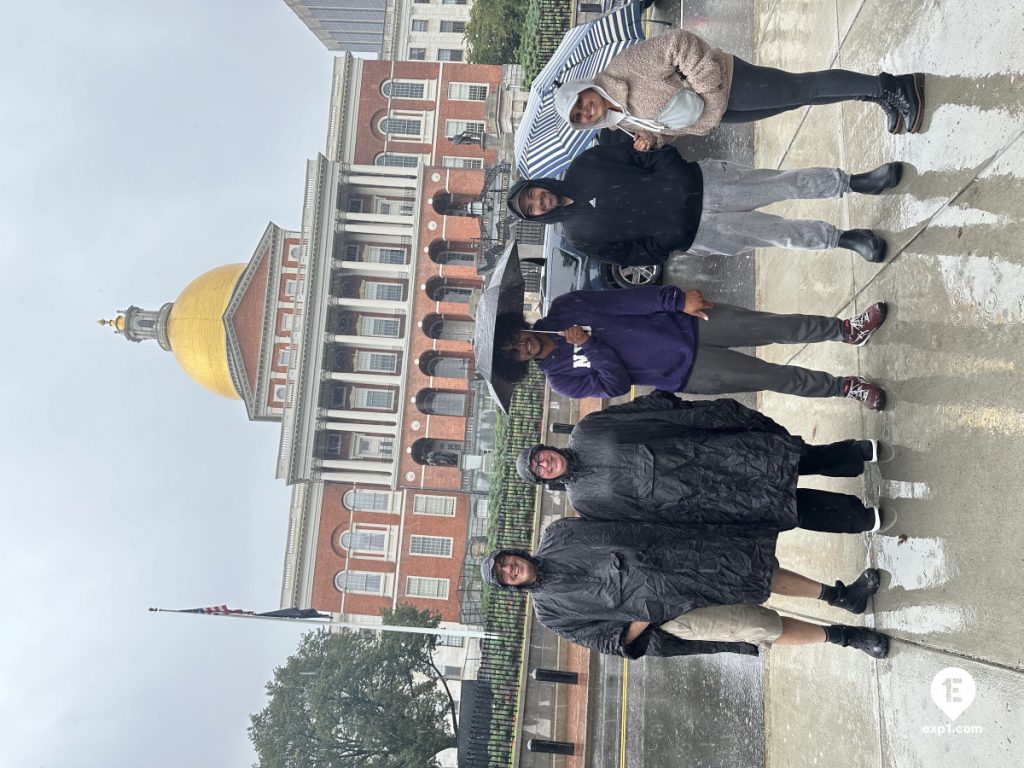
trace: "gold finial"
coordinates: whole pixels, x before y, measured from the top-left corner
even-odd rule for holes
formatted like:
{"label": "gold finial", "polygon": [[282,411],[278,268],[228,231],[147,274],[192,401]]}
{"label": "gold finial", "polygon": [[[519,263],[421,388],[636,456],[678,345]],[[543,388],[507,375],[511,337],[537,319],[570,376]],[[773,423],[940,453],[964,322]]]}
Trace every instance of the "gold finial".
{"label": "gold finial", "polygon": [[103,319],[97,321],[100,326],[110,326],[114,329],[115,333],[119,333],[123,331],[125,326],[125,319],[123,315],[119,315],[116,319],[107,320]]}

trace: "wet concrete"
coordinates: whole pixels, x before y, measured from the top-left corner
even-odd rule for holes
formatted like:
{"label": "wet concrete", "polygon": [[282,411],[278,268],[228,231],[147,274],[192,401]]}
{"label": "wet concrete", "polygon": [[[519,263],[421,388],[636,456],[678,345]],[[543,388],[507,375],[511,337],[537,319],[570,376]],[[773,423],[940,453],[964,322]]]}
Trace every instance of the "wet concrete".
{"label": "wet concrete", "polygon": [[[767,393],[758,398],[761,409],[812,442],[867,436],[884,440],[886,460],[861,479],[806,481],[806,485],[862,494],[898,513],[898,524],[884,535],[846,536],[791,532],[779,539],[781,563],[824,581],[853,578],[868,564],[884,569],[883,587],[866,616],[857,618],[814,601],[774,599],[777,608],[822,623],[866,623],[896,637],[890,659],[878,662],[856,652],[827,645],[773,649],[763,661],[740,660],[738,669],[693,667],[690,659],[630,664],[627,683],[626,762],[631,766],[723,765],[811,766],[1012,766],[1024,764],[1024,649],[1024,591],[1017,586],[1024,554],[1024,473],[1020,469],[1024,431],[1024,254],[1020,219],[1024,204],[1024,88],[1024,2],[1020,0],[906,0],[763,0],[758,2],[682,3],[695,30],[713,40],[747,15],[753,21],[753,62],[798,71],[837,67],[861,71],[928,72],[928,106],[921,135],[889,136],[877,106],[857,102],[798,110],[756,124],[752,139],[754,164],[767,167],[840,166],[857,173],[896,158],[911,166],[896,194],[780,204],[771,210],[788,216],[823,218],[844,227],[871,227],[888,237],[891,251],[886,263],[874,266],[842,250],[816,254],[766,250],[751,261],[670,265],[669,276],[678,285],[702,287],[712,300],[746,303],[773,311],[850,315],[879,299],[891,302],[888,325],[859,350],[835,343],[762,349],[764,358],[871,378],[888,388],[889,409],[875,414],[843,399],[812,400]],[[932,680],[947,667],[957,667],[976,681],[975,701],[955,720],[933,703]],[[596,765],[618,765],[614,703],[621,694],[621,661],[604,662],[610,685],[604,696]],[[709,153],[742,152],[743,138],[723,136]],[[757,711],[763,706],[763,759],[755,743],[762,737]],[[662,2],[657,9],[669,17],[679,6]],[[731,688],[746,675],[747,691]],[[741,51],[725,37],[721,47]]]}
{"label": "wet concrete", "polygon": [[[1024,254],[1020,248],[1024,182],[1024,98],[1019,83],[1024,64],[1024,4],[1017,2],[854,1],[798,2],[775,0],[758,6],[757,63],[800,70],[836,66],[863,71],[927,71],[929,104],[922,135],[889,137],[878,108],[858,103],[806,109],[758,124],[755,145],[758,166],[838,165],[857,172],[896,158],[914,166],[896,194],[778,205],[776,212],[880,230],[893,250],[885,265],[873,265],[840,251],[817,255],[768,250],[757,254],[758,306],[774,311],[806,311],[847,316],[880,299],[891,302],[888,324],[862,349],[829,344],[763,350],[764,358],[873,378],[887,387],[891,406],[878,415],[841,399],[815,401],[770,394],[760,396],[761,408],[795,432],[820,441],[853,437],[880,437],[893,451],[865,481],[810,481],[809,485],[866,493],[898,513],[898,525],[885,535],[841,537],[791,531],[780,539],[779,560],[820,580],[853,577],[868,563],[884,570],[883,588],[863,621],[896,637],[891,658],[880,663],[839,648],[776,648],[769,654],[766,678],[766,749],[768,765],[921,766],[1007,766],[1024,764],[1024,742],[1018,734],[1024,704],[1023,593],[1016,585],[1024,539],[1020,500],[1024,494],[1024,474],[1019,469],[1024,431],[1021,372],[1024,368]],[[935,705],[930,689],[934,676],[946,667],[962,667],[977,683],[976,699],[955,722]],[[823,622],[850,621],[850,616],[812,601],[774,600],[776,606]]]}

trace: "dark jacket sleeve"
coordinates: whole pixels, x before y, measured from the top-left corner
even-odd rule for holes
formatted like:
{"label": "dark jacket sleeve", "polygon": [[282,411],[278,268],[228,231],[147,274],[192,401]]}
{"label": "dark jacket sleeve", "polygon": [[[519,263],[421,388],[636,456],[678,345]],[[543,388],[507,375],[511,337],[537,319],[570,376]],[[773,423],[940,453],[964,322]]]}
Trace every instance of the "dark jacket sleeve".
{"label": "dark jacket sleeve", "polygon": [[648,394],[636,398],[628,402],[604,408],[599,414],[617,414],[668,411],[679,409],[684,402],[677,397],[673,393],[661,390],[656,390]]}
{"label": "dark jacket sleeve", "polygon": [[722,398],[713,400],[685,401],[677,398],[679,414],[676,418],[685,420],[695,427],[711,430],[738,429],[770,433],[789,436],[789,431],[761,412],[751,409],[730,398]]}
{"label": "dark jacket sleeve", "polygon": [[589,366],[575,367],[568,371],[546,373],[550,387],[563,396],[575,399],[589,397],[616,397],[628,393],[632,384],[628,371],[614,350],[608,345],[592,337],[589,341],[580,347],[580,354],[586,356]]}
{"label": "dark jacket sleeve", "polygon": [[[681,290],[674,286],[658,286],[652,285],[622,290],[577,290],[559,297],[555,302],[562,302],[558,308],[559,313],[594,312],[607,315],[643,315],[681,312],[684,300]],[[555,303],[553,302],[549,317],[555,312]]]}

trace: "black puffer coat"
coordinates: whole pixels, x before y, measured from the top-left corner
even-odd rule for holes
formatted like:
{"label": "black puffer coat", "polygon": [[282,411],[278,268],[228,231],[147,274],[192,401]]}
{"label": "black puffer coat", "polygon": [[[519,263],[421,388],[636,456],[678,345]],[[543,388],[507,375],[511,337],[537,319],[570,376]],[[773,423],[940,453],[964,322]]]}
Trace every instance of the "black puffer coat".
{"label": "black puffer coat", "polygon": [[796,492],[802,441],[764,415],[732,400],[684,401],[667,392],[659,391],[587,416],[576,425],[567,447],[575,454],[572,478],[565,482],[570,501],[582,517],[593,520],[622,520],[625,512],[632,519],[650,522],[755,525],[783,531],[797,526]]}
{"label": "black puffer coat", "polygon": [[562,519],[548,526],[533,557],[538,566],[537,586],[529,587],[536,617],[545,627],[579,644],[600,652],[635,658],[647,654],[668,656],[729,651],[748,654],[757,653],[755,646],[743,643],[683,641],[652,626],[627,647],[622,642],[631,621],[643,621],[658,625],[695,608],[711,605],[760,604],[768,598],[774,564],[775,532],[727,527],[694,527]]}

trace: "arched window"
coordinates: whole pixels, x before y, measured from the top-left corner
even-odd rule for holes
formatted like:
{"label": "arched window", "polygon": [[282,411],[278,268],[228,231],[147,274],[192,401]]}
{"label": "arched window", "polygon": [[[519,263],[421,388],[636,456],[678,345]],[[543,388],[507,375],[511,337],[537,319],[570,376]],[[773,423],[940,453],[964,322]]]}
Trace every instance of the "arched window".
{"label": "arched window", "polygon": [[436,240],[429,247],[429,256],[434,263],[456,266],[476,266],[476,247],[468,242],[457,242],[442,240]]}
{"label": "arched window", "polygon": [[433,276],[425,285],[425,291],[432,300],[442,302],[463,303],[468,304],[473,295],[474,288],[461,282]]}
{"label": "arched window", "polygon": [[361,571],[342,571],[336,574],[334,585],[339,592],[346,592],[368,594],[384,594],[384,578],[385,574]]}
{"label": "arched window", "polygon": [[434,351],[430,351],[421,356],[419,360],[419,366],[422,372],[430,376],[461,379],[468,378],[469,372],[469,361],[466,357],[442,355]]}
{"label": "arched window", "polygon": [[390,153],[380,153],[375,158],[374,162],[376,166],[393,167],[403,167],[414,168],[418,166],[421,160],[421,156],[416,154]]}
{"label": "arched window", "polygon": [[427,316],[423,321],[422,325],[423,331],[429,338],[458,341],[470,341],[474,338],[475,322],[468,319],[459,319],[448,316],[433,314]]}
{"label": "arched window", "polygon": [[381,531],[357,531],[347,531],[341,535],[340,540],[341,546],[349,550],[356,550],[366,552],[384,552],[386,541],[386,534]]}
{"label": "arched window", "polygon": [[418,139],[422,136],[422,120],[414,117],[387,117],[382,119],[379,124],[379,129],[382,134],[389,135],[396,137],[406,137]]}
{"label": "arched window", "polygon": [[461,416],[465,414],[466,406],[466,393],[449,390],[425,389],[417,393],[415,401],[418,409],[424,414],[450,416]]}
{"label": "arched window", "polygon": [[441,440],[430,438],[421,438],[413,443],[410,453],[414,461],[420,464],[431,466],[442,466],[457,467],[464,444],[460,441]]}
{"label": "arched window", "polygon": [[363,490],[349,490],[343,496],[342,500],[345,507],[353,511],[375,511],[384,512],[389,511],[391,494],[385,491]]}
{"label": "arched window", "polygon": [[421,99],[426,98],[426,83],[422,81],[390,80],[386,80],[381,87],[381,92],[385,97],[394,98]]}

